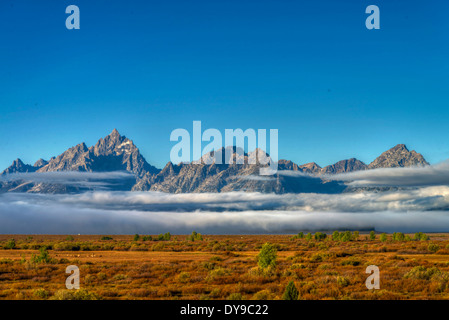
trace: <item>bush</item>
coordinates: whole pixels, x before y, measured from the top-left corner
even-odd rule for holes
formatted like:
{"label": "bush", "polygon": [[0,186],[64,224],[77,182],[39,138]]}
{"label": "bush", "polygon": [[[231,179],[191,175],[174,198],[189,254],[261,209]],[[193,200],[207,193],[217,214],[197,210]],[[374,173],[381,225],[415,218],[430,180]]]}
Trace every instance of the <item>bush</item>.
{"label": "bush", "polygon": [[293,236],[291,239],[293,240],[298,239],[302,239],[304,238],[304,234],[303,232],[299,232],[298,234]]}
{"label": "bush", "polygon": [[376,238],[376,236],[375,231],[371,231],[369,235],[369,239],[371,240],[375,240]]}
{"label": "bush", "polygon": [[332,239],[333,241],[337,241],[340,240],[340,235],[339,231],[334,231],[332,235]]}
{"label": "bush", "polygon": [[181,272],[178,276],[177,278],[179,282],[184,283],[188,282],[189,281],[191,277],[190,273],[186,272]]}
{"label": "bush", "polygon": [[359,238],[359,231],[354,231],[353,235],[353,239],[356,240],[360,239]]}
{"label": "bush", "polygon": [[135,234],[133,240],[134,241],[138,241],[140,238],[139,234]]}
{"label": "bush", "polygon": [[203,241],[203,238],[201,234],[194,231],[193,231],[191,235],[189,235],[187,239],[191,241],[200,240],[198,241]]}
{"label": "bush", "polygon": [[38,288],[40,289],[37,289],[33,292],[33,296],[39,298],[43,299],[47,299],[49,295],[49,292],[42,288]]}
{"label": "bush", "polygon": [[443,272],[438,269],[437,267],[427,268],[423,266],[416,266],[404,275],[404,278],[418,279],[423,280],[442,280],[446,281],[449,279],[449,275],[447,272]]}
{"label": "bush", "polygon": [[399,232],[395,233],[397,232],[393,233],[393,240],[398,241],[404,241],[405,239],[405,235],[401,232]]}
{"label": "bush", "polygon": [[82,289],[79,290],[74,291],[66,290],[61,290],[57,291],[53,297],[50,298],[53,300],[98,300],[102,298],[95,293],[91,293],[86,290]]}
{"label": "bush", "polygon": [[258,264],[260,268],[264,269],[268,267],[272,267],[274,268],[276,266],[277,250],[275,246],[269,243],[265,243],[262,247],[257,257],[258,261]]}
{"label": "bush", "polygon": [[11,239],[9,240],[8,240],[5,246],[5,248],[9,249],[13,249],[16,248],[16,244],[15,239]]}
{"label": "bush", "polygon": [[319,232],[316,232],[314,236],[315,240],[319,241],[322,240],[326,239],[327,235],[323,233]]}
{"label": "bush", "polygon": [[232,293],[228,296],[227,300],[243,300],[242,294],[240,293]]}
{"label": "bush", "polygon": [[337,284],[340,286],[345,287],[349,285],[349,283],[350,283],[348,278],[341,276],[337,276]]}
{"label": "bush", "polygon": [[274,296],[273,292],[272,294],[269,290],[264,290],[257,292],[252,298],[252,300],[273,300],[275,296]]}
{"label": "bush", "polygon": [[312,234],[310,233],[308,233],[305,238],[307,238],[305,239],[309,241],[312,240]]}
{"label": "bush", "polygon": [[39,255],[32,254],[31,258],[31,262],[34,263],[53,263],[54,261],[50,256],[48,252],[45,247],[41,247],[39,250]]}
{"label": "bush", "polygon": [[346,231],[340,234],[340,240],[344,242],[347,242],[352,240],[352,236],[350,231]]}
{"label": "bush", "polygon": [[109,236],[102,236],[100,240],[113,240],[113,238]]}
{"label": "bush", "polygon": [[293,281],[290,281],[287,286],[283,294],[282,299],[285,300],[298,300],[299,293]]}
{"label": "bush", "polygon": [[433,243],[430,243],[428,246],[428,251],[432,252],[433,253],[437,252],[440,248],[439,246]]}
{"label": "bush", "polygon": [[382,233],[380,236],[380,241],[384,242],[387,241],[387,237],[386,233]]}
{"label": "bush", "polygon": [[414,240],[421,240],[425,241],[430,239],[427,235],[421,232],[417,232],[419,233],[415,233],[414,238]]}

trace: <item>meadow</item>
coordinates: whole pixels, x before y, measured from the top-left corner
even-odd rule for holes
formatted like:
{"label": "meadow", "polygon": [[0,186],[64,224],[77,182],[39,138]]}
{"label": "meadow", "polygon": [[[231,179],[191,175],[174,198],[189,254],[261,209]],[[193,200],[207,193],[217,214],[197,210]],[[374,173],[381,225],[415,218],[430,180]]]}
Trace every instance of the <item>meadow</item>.
{"label": "meadow", "polygon": [[[172,235],[168,233],[155,235],[0,235],[0,299],[33,300],[55,299],[60,300],[79,299],[161,299],[226,300],[332,299],[449,299],[449,234],[360,234],[356,232],[343,232],[288,235],[201,235],[194,232],[190,235]],[[65,273],[67,265],[77,265],[80,271],[80,290],[67,290],[64,283],[69,275]],[[365,282],[369,275],[364,272],[369,265],[377,265],[380,271],[380,289],[367,289]]]}

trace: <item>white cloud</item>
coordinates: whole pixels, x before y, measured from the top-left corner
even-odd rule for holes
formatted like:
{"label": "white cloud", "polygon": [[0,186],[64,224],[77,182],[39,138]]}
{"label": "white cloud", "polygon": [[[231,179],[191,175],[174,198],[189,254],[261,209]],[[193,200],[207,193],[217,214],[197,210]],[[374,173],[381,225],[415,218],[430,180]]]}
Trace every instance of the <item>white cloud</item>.
{"label": "white cloud", "polygon": [[346,181],[351,186],[357,187],[362,186],[390,186],[405,187],[428,186],[438,186],[449,185],[449,160],[435,165],[422,167],[388,168],[383,168],[368,170],[358,171],[333,175],[325,175],[324,178],[331,180]]}
{"label": "white cloud", "polygon": [[124,234],[143,233],[150,234],[166,232],[185,234],[195,230],[206,234],[275,233],[295,233],[299,231],[329,230],[342,229],[364,230],[375,228],[379,231],[428,232],[438,232],[449,231],[449,212],[445,211],[449,205],[449,187],[441,186],[380,193],[352,193],[331,195],[321,194],[287,194],[283,195],[239,192],[221,193],[170,194],[155,192],[90,192],[73,195],[56,195],[9,193],[0,195],[0,233],[53,233],[109,234],[120,233]]}

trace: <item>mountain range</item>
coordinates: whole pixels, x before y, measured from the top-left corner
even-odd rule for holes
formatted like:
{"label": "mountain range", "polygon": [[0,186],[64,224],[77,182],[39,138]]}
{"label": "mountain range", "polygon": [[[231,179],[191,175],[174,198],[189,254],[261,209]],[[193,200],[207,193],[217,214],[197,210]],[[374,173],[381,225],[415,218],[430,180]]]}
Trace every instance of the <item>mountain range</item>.
{"label": "mountain range", "polygon": [[329,179],[328,175],[380,168],[389,168],[430,165],[422,155],[414,151],[409,151],[404,144],[399,144],[383,153],[368,165],[354,157],[322,168],[314,162],[300,165],[284,159],[278,161],[278,173],[272,176],[259,176],[259,169],[264,166],[247,160],[269,158],[268,154],[259,149],[246,153],[233,147],[226,147],[231,148],[230,157],[244,157],[244,164],[218,164],[213,160],[220,156],[224,160],[225,148],[204,155],[199,163],[183,163],[175,164],[168,162],[162,170],[149,164],[132,141],[114,129],[109,135],[101,139],[93,146],[87,147],[85,143],[81,143],[48,160],[39,159],[34,165],[25,164],[19,159],[14,160],[11,166],[5,169],[0,176],[0,192],[63,193],[69,193],[95,189],[92,185],[82,186],[74,184],[49,181],[37,181],[27,178],[27,173],[72,172],[90,172],[99,173],[119,171],[129,173],[129,177],[119,184],[106,181],[106,185],[115,190],[154,191],[173,193],[248,191],[254,192],[275,193],[339,193],[348,189],[347,185]]}

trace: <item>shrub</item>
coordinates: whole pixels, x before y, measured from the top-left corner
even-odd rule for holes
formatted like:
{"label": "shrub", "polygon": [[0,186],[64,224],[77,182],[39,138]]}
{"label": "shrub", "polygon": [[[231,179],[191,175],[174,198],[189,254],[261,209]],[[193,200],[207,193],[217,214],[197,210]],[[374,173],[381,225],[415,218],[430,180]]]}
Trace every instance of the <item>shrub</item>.
{"label": "shrub", "polygon": [[137,234],[135,234],[133,240],[134,241],[138,241],[140,238],[141,237]]}
{"label": "shrub", "polygon": [[350,231],[346,231],[340,234],[340,240],[344,242],[351,241],[352,237],[351,233]]}
{"label": "shrub", "polygon": [[399,232],[395,233],[397,232],[393,233],[393,240],[400,241],[404,241],[405,239],[405,235],[401,232]]}
{"label": "shrub", "polygon": [[181,272],[178,276],[177,278],[179,282],[184,283],[188,282],[189,281],[191,277],[190,273],[186,272]]}
{"label": "shrub", "polygon": [[287,286],[283,294],[282,299],[285,300],[298,300],[299,293],[293,281],[290,281]]}
{"label": "shrub", "polygon": [[354,231],[353,235],[353,239],[356,240],[358,240],[359,236],[359,231]]}
{"label": "shrub", "polygon": [[113,240],[113,238],[109,236],[102,236],[100,240]]}
{"label": "shrub", "polygon": [[357,266],[361,264],[361,263],[360,259],[353,257],[350,258],[341,262],[341,265],[348,265]]}
{"label": "shrub", "polygon": [[258,261],[258,264],[260,268],[264,269],[268,267],[272,267],[274,268],[276,266],[277,250],[275,246],[269,243],[265,243],[262,247],[257,257]]}
{"label": "shrub", "polygon": [[425,280],[432,280],[430,279],[438,280],[442,280],[446,281],[449,279],[449,275],[447,272],[443,272],[438,269],[437,267],[427,268],[423,266],[416,266],[404,275],[404,278],[418,279]]}
{"label": "shrub", "polygon": [[387,241],[387,237],[386,233],[382,233],[380,236],[380,241],[384,242]]}
{"label": "shrub", "polygon": [[304,238],[304,234],[305,233],[301,232],[299,233],[296,235],[294,235],[291,239],[293,240],[298,239],[302,239]]}
{"label": "shrub", "polygon": [[240,293],[232,293],[228,296],[227,300],[243,300],[242,294]]}
{"label": "shrub", "polygon": [[337,241],[340,240],[340,235],[339,231],[334,231],[332,235],[332,239],[333,241]]}
{"label": "shrub", "polygon": [[430,243],[428,246],[428,251],[432,252],[433,253],[437,252],[440,248],[439,246],[433,243]]}
{"label": "shrub", "polygon": [[98,300],[102,298],[95,293],[91,293],[86,290],[82,289],[79,290],[74,291],[66,290],[61,290],[57,291],[53,297],[50,298],[53,300]]}
{"label": "shrub", "polygon": [[344,287],[348,286],[350,282],[349,283],[349,279],[343,276],[337,276],[337,284],[340,286]]}
{"label": "shrub", "polygon": [[47,299],[49,295],[49,292],[42,288],[38,288],[40,289],[37,289],[33,292],[33,296],[39,298],[43,299]]}
{"label": "shrub", "polygon": [[320,232],[316,232],[314,236],[315,240],[320,241],[320,240],[324,240],[327,236],[326,234]]}
{"label": "shrub", "polygon": [[268,290],[264,290],[257,292],[252,298],[252,300],[273,300],[274,298],[274,294],[273,294]]}
{"label": "shrub", "polygon": [[5,246],[5,248],[9,249],[13,249],[17,246],[16,245],[15,239],[11,239],[9,240],[8,240]]}
{"label": "shrub", "polygon": [[69,235],[70,236],[67,236],[65,240],[68,241],[73,241],[74,240],[73,236]]}
{"label": "shrub", "polygon": [[194,241],[196,240],[203,241],[203,238],[201,234],[196,232],[197,231],[193,231],[191,235],[188,236],[187,240]]}
{"label": "shrub", "polygon": [[39,250],[39,255],[32,254],[31,258],[31,262],[34,263],[53,263],[54,261],[50,256],[47,250],[46,251],[46,247],[41,247]]}
{"label": "shrub", "polygon": [[312,240],[312,234],[310,233],[308,233],[305,238],[307,238],[305,239],[309,241]]}
{"label": "shrub", "polygon": [[375,240],[376,238],[376,236],[375,231],[372,230],[369,235],[369,239],[371,240]]}

